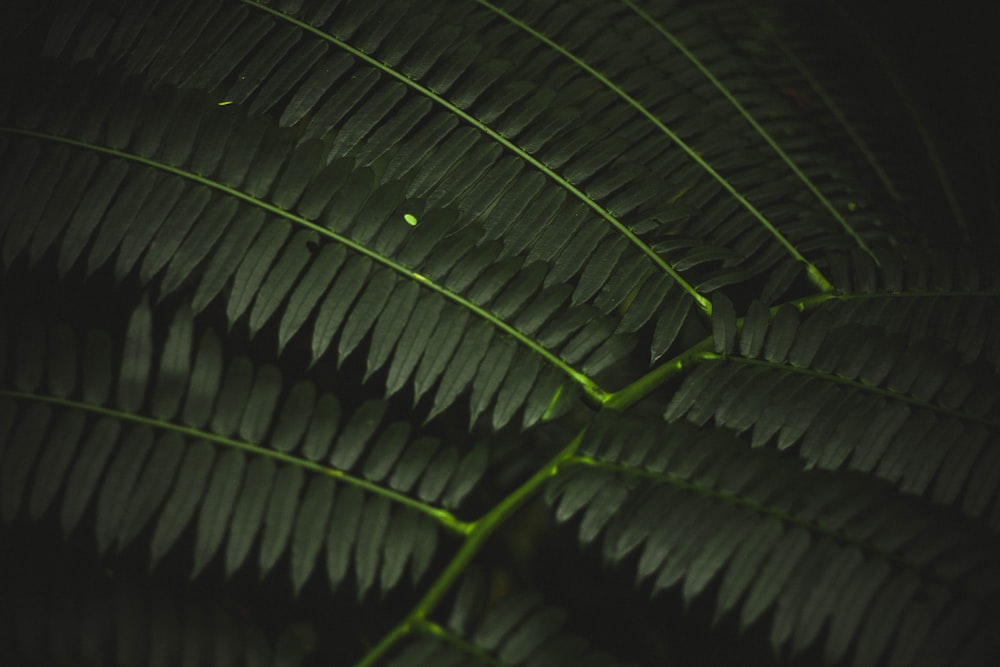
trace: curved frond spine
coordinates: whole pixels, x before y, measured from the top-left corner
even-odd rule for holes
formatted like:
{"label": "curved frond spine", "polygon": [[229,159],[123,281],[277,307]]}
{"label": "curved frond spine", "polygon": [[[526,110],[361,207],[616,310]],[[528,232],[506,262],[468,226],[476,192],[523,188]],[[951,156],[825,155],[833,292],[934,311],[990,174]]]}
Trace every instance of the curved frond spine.
{"label": "curved frond spine", "polygon": [[[795,260],[803,264],[811,281],[823,292],[833,292],[833,286],[816,266],[807,260],[798,250],[771,222],[704,158],[650,111],[609,78],[551,39],[486,0],[475,0],[480,4],[492,11],[551,47],[586,71],[644,116],[717,182],[773,236]],[[706,313],[711,314],[711,305],[698,302]],[[851,230],[852,235],[857,235]],[[863,244],[863,240],[857,239]]]}
{"label": "curved frond spine", "polygon": [[334,44],[432,100],[485,134],[529,164],[570,193],[606,221],[638,248],[655,264],[675,281],[707,313],[711,312],[711,303],[692,286],[671,266],[618,219],[562,176],[513,142],[438,94],[358,48],[305,22],[263,4],[257,0],[240,0],[246,4],[266,12]]}
{"label": "curved frond spine", "polygon": [[357,667],[371,667],[408,635],[434,611],[469,566],[473,559],[489,538],[504,522],[511,515],[538,492],[548,481],[559,473],[561,467],[574,456],[584,438],[586,429],[578,434],[544,466],[479,519],[471,523],[464,543],[438,578],[404,619],[399,623],[358,663]]}
{"label": "curved frond spine", "polygon": [[[884,484],[857,474],[802,470],[794,461],[769,452],[748,450],[733,434],[718,430],[703,431],[683,423],[664,425],[655,420],[622,416],[609,412],[598,417],[579,449],[564,462],[568,474],[552,480],[545,493],[558,522],[582,513],[578,537],[583,544],[602,533],[604,558],[617,563],[641,547],[636,580],[652,579],[652,593],[683,583],[686,602],[703,592],[712,578],[723,578],[716,609],[720,615],[738,606],[744,629],[773,608],[770,637],[774,650],[798,652],[815,643],[827,621],[838,629],[827,636],[825,650],[831,656],[871,652],[863,661],[879,657],[908,624],[906,608],[879,609],[893,585],[908,585],[907,600],[927,596],[925,612],[933,617],[967,614],[964,638],[983,642],[992,631],[999,589],[991,568],[998,552],[991,533],[950,513],[932,510],[923,501],[898,494]],[[932,632],[890,649],[889,654],[906,655],[913,642],[940,658],[950,654],[948,633]],[[877,624],[857,623],[858,615],[879,620]]]}
{"label": "curved frond spine", "polygon": [[419,283],[480,317],[544,358],[549,363],[571,378],[595,401],[601,402],[607,394],[589,376],[569,365],[554,353],[506,322],[479,305],[423,275],[408,268],[375,250],[355,241],[349,237],[232,187],[198,174],[136,154],[67,137],[13,127],[0,127],[1,132],[47,140],[109,155],[148,166],[203,185],[245,202],[261,210],[335,241],[407,278]]}
{"label": "curved frond spine", "polygon": [[756,359],[733,355],[724,355],[711,352],[704,352],[695,358],[699,361],[726,362],[743,365],[754,366],[798,374],[826,382],[845,386],[857,390],[870,393],[892,400],[978,424],[994,429],[1000,430],[1000,422],[991,419],[939,404],[858,380],[847,378],[831,373],[809,368],[763,359]]}
{"label": "curved frond spine", "polygon": [[[6,480],[12,475],[25,484],[3,484],[3,519],[12,518],[31,491],[30,513],[44,513],[59,485],[68,487],[62,495],[64,532],[73,531],[89,505],[97,504],[96,530],[101,553],[117,542],[120,550],[129,544],[158,513],[149,550],[154,567],[174,546],[183,532],[195,526],[193,577],[224,550],[227,578],[243,565],[253,544],[260,544],[260,574],[264,577],[284,551],[291,549],[292,586],[296,591],[308,580],[325,545],[329,585],[336,590],[352,562],[360,597],[377,585],[383,593],[397,586],[407,566],[416,585],[423,579],[438,548],[439,527],[465,539],[475,527],[452,513],[487,471],[490,450],[480,442],[463,456],[453,447],[438,448],[431,437],[411,441],[406,422],[383,423],[384,401],[370,401],[354,411],[342,430],[322,424],[333,406],[312,400],[306,384],[298,383],[278,410],[281,377],[275,367],[263,366],[254,372],[248,359],[238,357],[212,371],[210,361],[222,354],[207,329],[190,373],[187,400],[208,406],[196,425],[141,414],[175,393],[175,364],[164,365],[165,375],[158,375],[152,365],[128,361],[119,382],[140,393],[131,411],[49,393],[32,370],[45,360],[26,353],[35,345],[46,346],[46,336],[20,336],[15,348],[0,350],[0,358],[15,357],[22,387],[0,388],[0,434],[16,424],[3,472]],[[150,305],[144,300],[130,319],[126,338],[134,349],[123,357],[143,357],[138,351],[160,347],[149,325]],[[164,344],[176,358],[192,354],[189,330],[191,310],[181,309]],[[355,473],[328,466],[310,454],[308,441],[316,438],[333,441],[332,462],[340,456]],[[66,326],[54,326],[47,337],[49,344],[65,344]],[[108,357],[74,360],[72,366],[114,365]],[[303,421],[295,432],[290,431],[289,418]],[[47,383],[55,387],[65,384],[57,375]],[[273,444],[267,436],[277,417]],[[305,435],[300,454],[292,453]],[[182,420],[192,417],[186,406]]]}
{"label": "curved frond spine", "polygon": [[385,497],[395,503],[408,506],[433,518],[447,528],[459,534],[469,533],[469,525],[455,518],[451,512],[433,507],[370,481],[318,463],[248,442],[238,440],[178,424],[165,422],[158,419],[69,399],[4,389],[0,389],[0,396],[38,404],[54,405],[103,416],[121,422],[138,424],[188,437],[282,462],[299,468],[330,477],[373,494]]}

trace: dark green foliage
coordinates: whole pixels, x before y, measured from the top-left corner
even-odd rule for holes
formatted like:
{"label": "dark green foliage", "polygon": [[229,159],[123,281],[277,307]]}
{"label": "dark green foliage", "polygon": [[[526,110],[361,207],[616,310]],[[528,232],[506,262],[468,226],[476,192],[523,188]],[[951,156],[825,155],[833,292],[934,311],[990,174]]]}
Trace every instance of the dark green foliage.
{"label": "dark green foliage", "polygon": [[3,9],[0,114],[0,540],[5,546],[0,662],[15,664],[154,664],[567,665],[666,664],[991,665],[1000,660],[1000,383],[1000,276],[996,269],[996,200],[969,156],[940,149],[860,12],[829,6],[755,2],[272,0],[40,0]]}

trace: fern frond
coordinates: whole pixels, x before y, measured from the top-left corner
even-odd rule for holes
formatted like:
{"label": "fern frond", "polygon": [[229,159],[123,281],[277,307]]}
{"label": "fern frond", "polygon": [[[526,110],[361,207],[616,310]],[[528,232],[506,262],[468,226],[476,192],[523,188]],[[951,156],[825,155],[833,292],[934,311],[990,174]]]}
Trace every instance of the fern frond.
{"label": "fern frond", "polygon": [[991,642],[1000,592],[992,568],[998,555],[991,534],[951,513],[941,513],[860,476],[803,470],[792,460],[748,449],[725,429],[701,431],[682,423],[670,424],[609,414],[596,420],[575,456],[567,460],[568,474],[553,481],[546,494],[559,522],[581,513],[579,536],[584,544],[603,534],[603,555],[616,563],[642,548],[635,566],[638,580],[652,579],[652,593],[681,584],[686,601],[698,595],[719,576],[717,616],[739,607],[742,628],[749,627],[767,614],[774,651],[797,653],[811,646],[828,626],[823,658],[835,664],[851,653],[856,664],[934,664],[962,660],[963,649]]}
{"label": "fern frond", "polygon": [[[342,90],[347,105],[331,99],[318,99],[331,89],[344,68],[334,62],[316,63],[316,84],[303,86],[315,108],[308,109],[306,100],[292,100],[281,116],[290,123],[309,114],[311,130],[306,130],[304,137],[322,137],[350,111],[354,111],[342,130],[331,138],[334,153],[349,153],[405,95],[416,109],[425,109],[422,99],[429,99],[446,111],[487,136],[495,149],[501,147],[513,152],[518,159],[505,161],[511,174],[523,172],[522,164],[552,180],[575,202],[625,236],[650,260],[682,285],[692,299],[702,299],[677,273],[627,228],[618,218],[578,189],[573,182],[548,166],[561,163],[561,159],[539,160],[529,151],[507,138],[505,129],[494,130],[465,109],[482,102],[488,88],[502,88],[495,79],[509,71],[509,63],[503,59],[493,60],[485,71],[465,77],[462,69],[437,71],[432,65],[450,54],[447,48],[455,39],[436,39],[435,30],[426,20],[402,21],[381,26],[374,34],[357,36],[358,42],[352,42],[353,32],[368,12],[364,7],[343,8],[331,18],[329,9],[314,8],[318,15],[304,21],[284,13],[281,8],[250,2],[255,11],[267,12],[280,19],[270,32],[280,34],[281,49],[263,49],[243,71],[235,72],[248,46],[243,44],[225,59],[214,58],[209,66],[225,78],[241,76],[223,95],[224,100],[247,104],[253,110],[276,112],[271,103],[287,98],[288,86],[300,80],[286,72],[309,61],[291,47],[297,44],[308,52],[317,51],[316,43],[332,43],[361,69],[364,86],[352,85]],[[126,58],[122,64],[129,73],[141,74],[156,84],[162,79],[156,73],[156,60],[151,64],[144,59]],[[410,34],[399,40],[380,31],[402,26],[426,25],[429,33],[420,37]],[[229,51],[215,43],[198,41],[178,46],[192,52]],[[476,169],[467,169],[456,172],[470,184],[475,181]],[[386,52],[378,57],[370,56],[366,47],[368,42]],[[376,91],[370,101],[351,109],[374,86]],[[271,41],[275,35],[263,30],[255,39]],[[498,190],[491,186],[485,205],[495,200]],[[168,23],[162,27],[169,42],[174,29]],[[418,80],[418,73],[425,73],[432,70],[425,83]],[[289,61],[272,73],[277,61],[285,58]],[[399,50],[400,44],[412,46],[409,54]],[[438,189],[433,198],[444,197],[447,190]],[[484,117],[497,116],[497,110],[486,110]],[[270,93],[268,102],[260,99],[256,95]],[[508,226],[511,217],[503,217],[500,222]],[[438,175],[442,170],[434,169],[426,173]],[[473,214],[481,213],[474,205],[470,207]],[[292,116],[288,112],[292,105],[297,109]],[[405,101],[401,113],[407,115]],[[483,162],[480,171],[489,165]]]}
{"label": "fern frond", "polygon": [[[328,62],[310,55],[303,60],[291,45],[330,34],[348,38],[371,9],[359,6],[336,11],[318,8],[290,8],[295,17],[291,26],[259,21],[260,32],[247,32],[245,38],[267,44],[275,34],[283,35],[274,54],[261,52],[244,71],[239,69],[251,41],[231,52],[208,38],[209,32],[185,38],[184,47],[194,53],[204,50],[203,67],[211,68],[234,87],[226,91],[222,80],[204,88],[225,101],[239,101],[255,110],[277,113],[285,103],[300,110],[293,119],[282,112],[283,122],[308,121],[305,135],[297,128],[300,140],[323,139],[334,146],[327,156],[354,155],[364,165],[377,154],[386,162],[386,175],[413,177],[407,192],[410,197],[425,197],[432,203],[448,204],[461,194],[464,208],[477,217],[487,238],[504,235],[506,244],[517,243],[522,234],[538,235],[528,260],[542,259],[556,267],[549,281],[570,279],[597,246],[614,238],[599,224],[588,223],[572,231],[558,221],[581,214],[580,203],[559,189],[547,187],[544,176],[524,166],[514,145],[515,156],[497,161],[502,147],[469,127],[451,133],[456,110],[475,115],[473,126],[488,118],[490,127],[524,147],[538,143],[518,136],[510,122],[531,128],[545,126],[544,118],[552,113],[552,76],[542,71],[547,87],[528,81],[540,67],[534,61],[521,63],[517,80],[509,80],[510,67],[501,64],[517,55],[487,42],[456,41],[458,33],[445,27],[429,27],[427,20],[393,20],[363,38],[385,50],[389,69],[375,57],[359,51],[360,63],[341,53]],[[649,165],[663,160],[652,155],[637,161],[627,155],[657,143],[641,140],[641,132],[626,144],[596,126],[591,130],[568,133],[551,127],[551,150],[542,144],[528,152],[542,155],[546,163],[566,174],[569,181],[585,183],[588,192],[610,210],[628,212],[628,227],[677,268],[685,265],[700,293],[710,292],[774,268],[780,258],[772,252],[760,252],[764,237],[730,226],[725,231],[701,224],[687,232],[659,221],[678,218],[674,210],[690,201],[703,210],[702,220],[717,223],[730,217],[731,202],[720,200],[717,211],[702,187],[694,188],[681,163],[673,156],[655,170],[671,174],[673,185],[650,181]],[[166,74],[173,66],[167,61],[118,51],[131,40],[124,38],[119,42],[100,42],[123,60],[116,61],[127,70],[154,82],[179,82]],[[628,298],[632,281],[617,279],[636,265],[632,239],[612,263],[591,260],[591,266],[607,266],[617,293],[597,303],[606,311]],[[433,89],[452,105],[451,113],[427,112],[426,95],[384,98],[380,91],[403,90],[424,73]],[[433,65],[449,55],[450,44],[463,45],[491,65],[479,75],[465,64],[459,71],[438,71]],[[721,268],[691,263],[689,247],[719,248],[715,235],[732,245]],[[312,63],[317,87],[302,84],[311,97],[296,102],[288,97],[306,63]],[[785,270],[773,274],[771,292],[784,293],[798,276],[792,265],[782,264]],[[510,98],[502,93],[514,89],[539,103],[522,108],[515,119],[509,118]],[[688,240],[687,252],[670,251],[656,243],[658,234],[679,235]],[[645,192],[629,209],[603,201],[629,182],[622,194],[631,198]],[[161,37],[169,43],[187,33],[176,32],[166,13]],[[387,153],[381,138],[384,131],[406,141]],[[518,211],[546,211],[548,203],[563,202],[545,218],[517,215]],[[787,192],[755,193],[755,201],[768,202],[786,197]],[[329,132],[341,119],[370,125]],[[649,280],[640,287],[640,296],[660,297]],[[587,299],[585,274],[573,300]],[[256,96],[273,85],[278,87],[258,106]],[[617,167],[590,175],[596,166],[611,162]],[[566,96],[578,87],[579,77],[570,77]],[[371,103],[364,112],[354,107],[371,94]],[[317,26],[324,32],[305,39],[298,35],[301,31],[314,32]],[[632,136],[634,123],[623,118],[625,135]],[[423,40],[413,35],[416,26],[427,26]],[[479,14],[457,15],[452,20],[473,21]],[[484,199],[469,185],[479,179]],[[757,183],[764,163],[753,163]],[[93,31],[90,38],[109,39],[105,33]],[[432,39],[440,31],[448,32],[449,39]],[[425,147],[423,152],[406,147],[409,142]],[[708,132],[719,123],[700,128],[697,132]],[[587,102],[588,115],[599,111]],[[647,186],[638,187],[637,179],[648,181]],[[420,156],[419,161],[405,160],[406,156]],[[564,243],[575,235],[579,243]],[[605,139],[618,147],[600,145]],[[440,150],[426,152],[437,143]],[[523,116],[530,111],[535,121]],[[413,128],[403,135],[401,127]],[[675,118],[677,110],[664,117]],[[663,354],[654,348],[653,357]]]}
{"label": "fern frond", "polygon": [[[715,352],[704,352],[667,407],[663,417],[671,423],[683,417],[698,426],[710,422],[742,432],[750,430],[752,446],[760,447],[770,443],[782,450],[794,447],[809,464],[832,470],[845,466],[899,483],[903,491],[930,495],[935,501],[960,506],[973,517],[987,512],[988,499],[982,497],[982,489],[996,487],[993,440],[1000,427],[994,416],[997,403],[996,378],[973,367],[960,365],[927,342],[909,345],[898,335],[886,334],[884,328],[862,326],[858,315],[839,320],[840,310],[856,302],[832,300],[800,320],[793,307],[781,307],[773,317],[759,304],[739,323],[730,307],[715,309]],[[996,517],[989,515],[986,520],[996,528]]]}
{"label": "fern frond", "polygon": [[[150,525],[150,558],[154,565],[171,551],[184,531],[194,529],[193,576],[225,552],[225,570],[230,576],[243,566],[255,545],[259,546],[259,572],[266,575],[283,553],[289,552],[293,588],[297,591],[311,575],[325,547],[329,585],[338,587],[352,564],[360,596],[377,582],[383,591],[393,588],[409,564],[414,582],[422,579],[436,550],[440,528],[461,534],[466,526],[445,508],[457,508],[487,469],[490,454],[483,444],[462,453],[432,438],[412,436],[408,422],[388,420],[385,400],[368,400],[344,415],[337,397],[303,381],[286,392],[279,372],[273,365],[256,368],[247,358],[223,355],[218,336],[209,328],[195,336],[190,311],[180,310],[161,344],[154,335],[153,314],[147,301],[137,306],[122,337],[92,332],[83,346],[64,325],[46,329],[39,321],[23,317],[15,346],[3,354],[16,362],[12,383],[3,389],[6,450],[3,471],[2,511],[6,524],[25,511],[38,520],[61,498],[60,520],[65,534],[74,532],[89,507],[94,507],[98,551],[127,548]],[[122,341],[121,356],[112,355],[106,340]],[[51,345],[66,345],[54,358],[45,353]],[[45,358],[60,360],[46,370]]]}
{"label": "fern frond", "polygon": [[[155,279],[163,266],[161,298],[197,279],[192,307],[200,312],[221,293],[227,299],[226,313],[231,325],[248,314],[252,334],[267,324],[287,297],[278,342],[282,347],[312,318],[314,360],[324,355],[338,333],[338,359],[347,357],[371,330],[376,344],[367,360],[370,373],[389,363],[389,395],[398,389],[416,359],[441,332],[431,330],[434,314],[457,333],[455,312],[463,308],[486,320],[483,332],[499,329],[503,339],[517,338],[515,357],[537,374],[509,374],[508,389],[492,413],[497,429],[525,406],[524,427],[541,417],[552,393],[527,406],[534,386],[552,387],[559,373],[599,400],[603,391],[592,378],[629,353],[634,338],[627,332],[616,333],[608,318],[581,302],[564,326],[552,321],[540,344],[529,337],[540,323],[531,320],[554,306],[542,290],[552,273],[533,261],[535,273],[521,274],[522,261],[509,258],[497,263],[497,248],[468,227],[457,233],[454,213],[408,204],[396,181],[378,185],[371,170],[345,158],[323,167],[313,144],[303,144],[283,166],[284,156],[269,157],[266,137],[288,135],[260,118],[234,119],[235,131],[224,147],[201,141],[228,156],[214,166],[195,154],[180,154],[169,136],[161,147],[113,148],[101,144],[109,134],[86,141],[33,130],[29,136],[83,148],[70,162],[86,166],[95,186],[78,192],[78,206],[61,206],[62,218],[50,210],[27,211],[16,207],[6,213],[21,222],[3,237],[6,260],[10,263],[32,243],[31,257],[38,257],[60,240],[60,265],[68,272],[83,249],[90,274],[108,261],[117,247],[116,274],[122,279],[137,266],[143,281]],[[488,353],[490,367],[508,369],[515,359],[485,345],[471,350],[442,345],[432,363],[430,354],[422,354],[429,371],[416,390],[419,398],[448,367],[473,373],[480,361],[472,354]],[[446,408],[470,385],[468,376],[461,383],[441,383],[430,418]],[[201,113],[232,114],[182,97],[170,97],[181,117],[171,128],[190,124],[190,103]],[[51,160],[40,158],[33,173],[58,171],[65,154],[58,149]],[[580,283],[595,292],[606,274],[584,271]],[[477,398],[473,419],[491,405],[498,386]],[[401,334],[409,333],[407,356],[389,358]],[[198,213],[217,221],[184,235]],[[414,230],[403,219],[404,211],[416,211],[422,223]],[[260,198],[270,194],[272,200],[295,203],[296,214]],[[95,165],[87,150],[115,157]],[[109,107],[108,128],[125,122]],[[130,186],[112,200],[116,188],[127,176]],[[299,197],[280,186],[294,178]],[[175,208],[165,204],[182,193],[187,197]],[[107,215],[109,225],[94,229],[99,215]],[[313,177],[305,188],[297,181],[308,171]],[[548,362],[540,368],[531,355],[540,353]],[[318,256],[308,248],[323,241]],[[531,294],[541,301],[532,309]],[[453,303],[437,304],[442,297]]]}

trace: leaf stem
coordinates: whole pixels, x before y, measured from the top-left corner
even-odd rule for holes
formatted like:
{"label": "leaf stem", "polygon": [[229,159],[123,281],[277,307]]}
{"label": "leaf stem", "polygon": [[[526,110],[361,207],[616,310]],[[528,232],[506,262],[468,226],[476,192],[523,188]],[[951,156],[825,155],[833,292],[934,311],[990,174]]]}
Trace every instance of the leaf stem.
{"label": "leaf stem", "polygon": [[654,369],[631,384],[608,396],[603,404],[605,408],[614,410],[623,411],[636,403],[673,377],[678,375],[700,360],[704,354],[712,351],[714,343],[713,338],[709,336],[684,352]]}
{"label": "leaf stem", "polygon": [[[625,410],[643,398],[670,379],[700,362],[716,358],[713,352],[714,339],[709,336],[679,355],[659,366],[629,385],[607,396],[603,402],[603,406],[615,410]],[[927,292],[892,292],[865,294],[820,293],[797,299],[771,307],[770,312],[772,316],[783,306],[791,306],[800,312],[813,309],[831,300],[844,301],[856,299],[893,298],[929,298],[943,296],[998,297],[1000,293],[988,291],[958,292]],[[950,410],[942,406],[939,411],[993,426],[997,424]],[[907,397],[902,397],[909,402],[933,409],[938,409],[931,404]],[[745,318],[739,318],[736,322],[737,331],[741,329]],[[900,396],[881,389],[893,398]],[[856,383],[867,389],[873,389],[868,385]]]}
{"label": "leaf stem", "polygon": [[[707,361],[725,360],[750,365],[755,365],[808,375],[819,379],[844,385],[959,419],[980,424],[992,429],[1000,429],[999,422],[855,380],[807,368],[800,368],[787,364],[732,355],[721,355],[714,352],[714,339],[709,336],[676,357],[656,368],[629,385],[609,395],[603,403],[606,408],[622,411],[633,405],[670,379],[698,364]],[[998,297],[1000,293],[974,292],[941,293],[935,292],[897,292],[874,294],[817,294],[772,307],[770,311],[772,316],[782,307],[791,306],[802,312],[815,308],[831,300],[843,301],[856,299],[887,298],[929,298],[940,296]],[[737,331],[742,329],[745,318],[739,318],[736,322]]]}
{"label": "leaf stem", "polygon": [[[926,579],[948,585],[955,585],[956,578],[933,569],[879,545],[872,540],[850,534],[846,529],[831,526],[819,520],[796,514],[789,509],[769,505],[757,499],[695,481],[670,472],[658,472],[603,460],[587,456],[577,455],[567,461],[565,465],[583,465],[630,477],[649,480],[696,493],[702,497],[722,502],[764,516],[770,517],[783,524],[795,526],[813,535],[823,535],[842,545],[851,546],[866,554],[882,559],[894,566],[913,570]],[[967,590],[967,594],[974,595],[973,590]]]}
{"label": "leaf stem", "polygon": [[383,497],[393,502],[404,505],[431,517],[448,530],[459,535],[468,535],[475,524],[459,520],[450,512],[415,500],[403,494],[336,469],[327,467],[314,462],[261,446],[202,431],[195,428],[167,422],[157,419],[60,397],[40,395],[12,390],[0,389],[0,396],[78,409],[118,420],[146,425],[158,429],[172,431],[185,436],[269,458],[316,473],[325,475]]}
{"label": "leaf stem", "polygon": [[811,377],[828,382],[843,385],[927,410],[950,416],[962,420],[980,424],[995,430],[1000,429],[1000,422],[995,421],[901,393],[834,374],[774,361],[730,355],[721,355],[710,352],[701,354],[701,359],[708,361],[727,361],[740,364],[758,366]]}
{"label": "leaf stem", "polygon": [[506,497],[484,516],[472,523],[464,543],[448,565],[424,596],[404,619],[391,631],[358,663],[355,667],[371,667],[402,638],[419,627],[437,606],[487,540],[500,525],[528,500],[574,456],[583,439],[586,429],[582,429],[570,443],[530,478]]}

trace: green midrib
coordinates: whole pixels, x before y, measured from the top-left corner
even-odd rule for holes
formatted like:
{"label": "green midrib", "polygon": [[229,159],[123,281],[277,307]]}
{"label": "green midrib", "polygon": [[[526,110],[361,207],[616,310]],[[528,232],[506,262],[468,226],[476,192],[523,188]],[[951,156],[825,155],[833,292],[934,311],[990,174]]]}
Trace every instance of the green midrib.
{"label": "green midrib", "polygon": [[592,379],[582,372],[571,366],[554,353],[484,308],[424,276],[347,237],[265,201],[213,180],[177,167],[144,157],[70,138],[12,127],[0,127],[0,132],[4,132],[62,143],[132,161],[173,174],[229,195],[340,243],[361,254],[421,284],[457,304],[471,311],[542,357],[549,363],[570,377],[596,402],[601,403],[608,394]]}
{"label": "green midrib", "polygon": [[526,481],[508,495],[483,516],[471,524],[463,544],[438,578],[406,616],[375,645],[355,667],[372,667],[403,638],[414,632],[428,632],[433,626],[426,626],[427,616],[435,610],[448,592],[494,532],[504,524],[523,504],[529,500],[574,457],[586,433],[585,427],[559,452]]}
{"label": "green midrib", "polygon": [[[714,341],[711,335],[700,342],[655,368],[626,387],[606,396],[603,404],[605,408],[624,411],[668,381],[704,361],[723,357],[713,352]],[[978,298],[1000,298],[1000,291],[978,290],[962,292],[926,290],[923,291],[846,294],[816,294],[769,308],[772,318],[781,307],[790,306],[801,312],[814,309],[829,301],[893,299]],[[1000,424],[915,398],[837,376],[770,362],[766,363],[793,371],[808,371],[831,381],[843,381],[865,390],[880,392],[887,397],[941,413],[998,428]],[[744,318],[738,318],[736,322],[737,330],[742,329]],[[734,360],[738,357],[725,357]]]}
{"label": "green midrib", "polygon": [[826,382],[837,384],[930,411],[949,416],[965,421],[981,424],[992,429],[1000,429],[1000,423],[899,392],[810,368],[794,366],[786,363],[770,361],[765,359],[750,358],[733,355],[723,355],[712,352],[702,352],[698,358],[703,361],[726,362],[763,367],[782,372],[807,376]]}
{"label": "green midrib", "polygon": [[[834,288],[818,268],[806,259],[790,241],[745,197],[692,147],[685,142],[656,116],[644,106],[607,77],[574,54],[548,37],[486,0],[475,1],[494,12],[547,45],[577,65],[603,84],[645,117],[676,145],[693,161],[707,173],[780,243],[790,256],[805,266],[810,280],[817,288],[824,292],[831,292]],[[710,313],[710,308],[702,307]]]}
{"label": "green midrib", "polygon": [[797,526],[810,533],[825,536],[842,545],[855,547],[867,554],[883,559],[897,567],[916,571],[925,579],[953,586],[956,582],[944,572],[934,571],[926,565],[875,545],[844,530],[827,526],[823,522],[807,518],[760,502],[729,491],[717,489],[705,484],[696,482],[671,473],[659,473],[648,470],[610,462],[583,455],[575,455],[565,461],[564,466],[582,465],[632,477],[649,480],[696,493],[706,498],[716,500],[763,515],[772,517],[785,524]]}
{"label": "green midrib", "polygon": [[141,415],[83,402],[71,399],[4,389],[0,389],[0,396],[76,409],[126,422],[146,425],[161,430],[174,432],[184,436],[243,451],[258,456],[266,457],[316,473],[328,476],[344,483],[352,485],[427,515],[449,530],[460,535],[467,535],[474,525],[460,520],[450,512],[413,499],[405,495],[369,481],[314,462],[254,444],[206,432],[199,429]]}
{"label": "green midrib", "polygon": [[668,275],[695,300],[704,312],[711,315],[711,302],[692,286],[671,266],[624,224],[608,211],[555,171],[503,135],[431,90],[358,48],[313,26],[254,0],[240,0],[248,5],[266,12],[301,29],[311,33],[335,45],[383,72],[436,103],[482,132],[532,166],[579,200],[613,226],[661,270]]}

